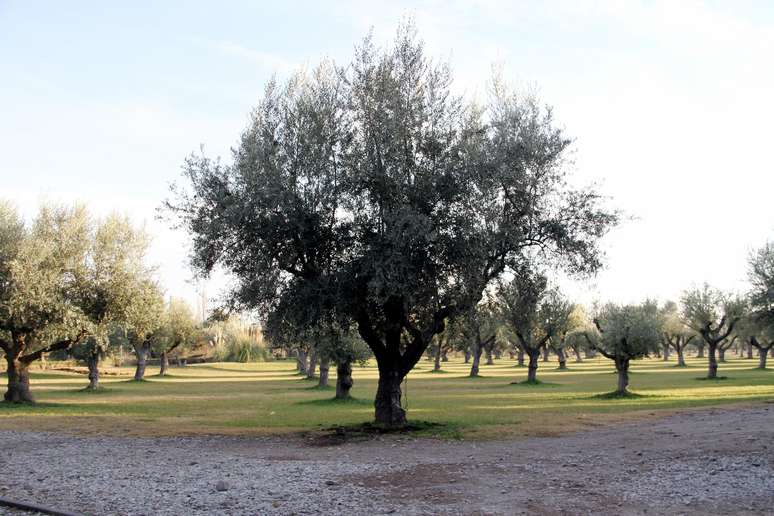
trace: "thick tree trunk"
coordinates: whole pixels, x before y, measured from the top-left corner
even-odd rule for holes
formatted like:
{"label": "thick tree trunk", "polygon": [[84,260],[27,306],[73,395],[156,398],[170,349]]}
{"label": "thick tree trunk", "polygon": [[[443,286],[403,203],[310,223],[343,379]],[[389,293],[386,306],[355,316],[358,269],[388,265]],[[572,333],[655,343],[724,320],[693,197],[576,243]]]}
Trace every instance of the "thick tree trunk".
{"label": "thick tree trunk", "polygon": [[[759,361],[758,368],[761,369],[766,369],[767,362],[767,358],[769,351],[762,348],[760,349],[759,350]],[[774,347],[770,348],[774,350]]]}
{"label": "thick tree trunk", "polygon": [[[502,354],[501,350],[498,349],[494,351],[494,358],[498,360],[501,360],[502,358]],[[488,364],[491,365],[493,364]]]}
{"label": "thick tree trunk", "polygon": [[538,362],[540,355],[540,350],[527,350],[528,358],[529,356],[527,383],[535,383],[537,379],[536,380],[536,375],[538,368]]}
{"label": "thick tree trunk", "polygon": [[708,344],[709,349],[708,352],[708,370],[707,379],[713,379],[717,378],[717,374],[718,366],[716,356],[716,349],[717,345]]}
{"label": "thick tree trunk", "polygon": [[577,362],[579,363],[583,361],[582,356],[581,358],[580,350],[578,346],[575,346],[572,348],[575,355],[575,362]]}
{"label": "thick tree trunk", "polygon": [[670,355],[670,349],[668,344],[665,344],[663,348],[663,361],[669,361]]}
{"label": "thick tree trunk", "polygon": [[88,372],[89,384],[87,388],[89,390],[95,390],[99,389],[99,363],[100,353],[92,353],[87,357]]}
{"label": "thick tree trunk", "polygon": [[717,351],[718,351],[718,361],[721,362],[726,362],[725,357],[725,349],[719,347]]}
{"label": "thick tree trunk", "polygon": [[317,354],[316,350],[312,350],[310,354],[309,361],[309,366],[307,370],[306,375],[307,379],[312,379],[315,377],[315,373],[317,368]]}
{"label": "thick tree trunk", "polygon": [[353,385],[352,374],[352,367],[351,362],[346,361],[337,364],[337,366],[336,399],[348,399],[350,396],[350,391]]}
{"label": "thick tree trunk", "polygon": [[329,360],[326,358],[321,358],[319,366],[319,378],[318,387],[327,387],[329,378]]}
{"label": "thick tree trunk", "polygon": [[136,357],[137,362],[136,367],[134,378],[135,381],[139,381],[143,380],[146,368],[148,351],[149,351],[149,347],[146,343],[142,343],[142,344],[134,346]]}
{"label": "thick tree trunk", "polygon": [[493,355],[491,347],[487,346],[486,353],[486,365],[494,365],[494,362]]}
{"label": "thick tree trunk", "polygon": [[162,351],[160,355],[160,365],[159,376],[165,376],[169,367],[169,362],[168,355],[167,351]]}
{"label": "thick tree trunk", "polygon": [[697,354],[697,358],[705,358],[705,346],[703,345],[699,347],[698,346]]}
{"label": "thick tree trunk", "polygon": [[449,360],[448,356],[447,351],[448,350],[444,349],[441,354],[441,361],[444,362],[448,362]]}
{"label": "thick tree trunk", "polygon": [[567,369],[566,364],[566,356],[563,348],[557,348],[555,351],[557,355],[558,363],[559,364],[558,369],[562,370],[566,370]]}
{"label": "thick tree trunk", "polygon": [[405,426],[407,422],[405,412],[401,406],[401,383],[403,378],[397,367],[391,368],[380,366],[378,387],[375,400],[375,420],[377,424],[387,427],[394,428]]}
{"label": "thick tree trunk", "polygon": [[22,403],[26,402],[33,403],[35,401],[30,391],[28,365],[17,358],[7,354],[6,356],[7,368],[6,372],[8,380],[7,386],[7,390],[4,396],[5,402]]}
{"label": "thick tree trunk", "polygon": [[299,373],[306,376],[308,366],[307,361],[307,356],[306,352],[299,349],[297,352],[296,359],[297,361],[296,366]]}
{"label": "thick tree trunk", "polygon": [[469,363],[471,358],[471,354],[470,350],[465,350],[464,355],[464,362],[465,364]]}
{"label": "thick tree trunk", "polygon": [[684,356],[684,349],[685,348],[681,347],[677,350],[678,361],[677,359],[677,365],[680,367],[686,367],[686,364]]}
{"label": "thick tree trunk", "polygon": [[547,346],[544,346],[542,352],[542,361],[544,362],[548,362],[549,360],[550,355],[550,351]]}
{"label": "thick tree trunk", "polygon": [[616,360],[616,367],[618,374],[618,384],[616,393],[621,394],[626,394],[629,381],[629,377],[628,373],[629,365],[629,360],[625,359]]}
{"label": "thick tree trunk", "polygon": [[752,359],[753,357],[753,348],[752,344],[748,343],[747,346],[747,359]]}
{"label": "thick tree trunk", "polygon": [[475,344],[472,355],[472,363],[469,375],[471,377],[477,377],[479,373],[479,367],[481,355],[483,351],[482,347],[478,344]]}
{"label": "thick tree trunk", "polygon": [[524,367],[525,358],[525,354],[523,349],[520,346],[517,352],[517,366],[520,367]]}

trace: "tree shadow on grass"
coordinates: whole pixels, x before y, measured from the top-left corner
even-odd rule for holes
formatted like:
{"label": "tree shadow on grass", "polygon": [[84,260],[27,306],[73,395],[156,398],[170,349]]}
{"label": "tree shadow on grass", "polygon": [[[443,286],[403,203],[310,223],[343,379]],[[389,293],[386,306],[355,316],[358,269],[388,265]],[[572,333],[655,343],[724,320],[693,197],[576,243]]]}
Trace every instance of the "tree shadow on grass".
{"label": "tree shadow on grass", "polygon": [[549,382],[544,382],[540,380],[528,381],[530,380],[523,380],[521,381],[517,381],[507,384],[507,386],[532,387],[538,388],[541,387],[557,387],[562,384],[553,383]]}
{"label": "tree shadow on grass", "polygon": [[359,424],[324,428],[314,432],[306,432],[302,434],[309,446],[327,447],[341,445],[349,442],[366,441],[390,434],[395,435],[410,435],[414,437],[431,437],[453,439],[461,439],[461,433],[457,425],[422,421],[410,421],[404,426],[395,428],[382,426],[369,422]]}
{"label": "tree shadow on grass", "polygon": [[330,406],[353,405],[372,405],[373,401],[356,398],[350,396],[350,397],[342,399],[336,398],[328,398],[311,400],[307,400],[296,402],[296,405],[317,406]]}
{"label": "tree shadow on grass", "polygon": [[[322,386],[321,387],[319,384],[311,386],[301,388],[304,390],[319,391],[326,391],[335,390],[335,387],[330,385]],[[281,392],[284,389],[280,389]]]}
{"label": "tree shadow on grass", "polygon": [[661,397],[656,395],[649,395],[641,394],[629,391],[626,391],[622,393],[617,391],[611,391],[613,392],[602,393],[593,395],[585,399],[593,399],[600,400],[598,399],[611,400],[628,400],[637,399],[652,398],[656,398]]}
{"label": "tree shadow on grass", "polygon": [[718,381],[729,380],[730,378],[726,376],[718,376],[714,378],[702,377],[697,377],[696,380],[703,381]]}

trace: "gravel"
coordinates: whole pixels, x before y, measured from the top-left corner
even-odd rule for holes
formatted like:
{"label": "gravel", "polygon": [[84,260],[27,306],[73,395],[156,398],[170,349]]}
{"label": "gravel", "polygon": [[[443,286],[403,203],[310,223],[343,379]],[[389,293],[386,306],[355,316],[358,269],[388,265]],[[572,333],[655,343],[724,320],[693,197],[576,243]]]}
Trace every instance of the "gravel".
{"label": "gravel", "polygon": [[[88,437],[21,431],[0,431],[0,471],[0,496],[29,501],[77,513],[131,515],[354,514],[774,514],[774,406],[765,404],[741,409],[710,409],[613,426],[561,437],[481,442],[443,441],[392,436],[323,445],[303,438],[247,438],[225,437],[144,438]],[[21,513],[0,508],[0,515]]]}

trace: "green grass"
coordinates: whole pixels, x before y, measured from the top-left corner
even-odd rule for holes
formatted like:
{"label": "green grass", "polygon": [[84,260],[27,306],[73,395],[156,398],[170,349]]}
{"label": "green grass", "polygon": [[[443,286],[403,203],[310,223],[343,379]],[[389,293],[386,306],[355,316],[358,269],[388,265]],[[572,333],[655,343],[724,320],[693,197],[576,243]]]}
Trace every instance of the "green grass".
{"label": "green grass", "polygon": [[[88,382],[86,375],[48,370],[32,372],[32,389],[39,402],[35,406],[0,404],[0,428],[20,428],[123,435],[256,434],[294,432],[341,426],[357,426],[372,420],[377,374],[375,364],[354,368],[353,401],[334,402],[332,389],[318,389],[296,374],[292,361],[245,364],[225,363],[173,367],[167,377],[159,377],[150,369],[144,382],[132,381],[132,368],[117,369],[118,375],[103,375],[100,392],[82,391]],[[674,368],[674,363],[651,359],[633,362],[629,389],[636,395],[612,400],[606,395],[617,385],[612,363],[604,359],[587,360],[562,371],[555,370],[555,362],[541,363],[538,372],[539,385],[523,385],[527,372],[510,360],[500,360],[491,366],[481,365],[481,376],[472,381],[468,376],[469,366],[456,359],[443,364],[444,374],[432,373],[432,363],[422,361],[408,379],[404,398],[410,421],[423,422],[432,435],[486,438],[517,435],[551,435],[612,421],[651,416],[674,410],[774,399],[774,371],[754,369],[758,360],[732,359],[719,365],[725,381],[697,381],[697,373],[704,372],[707,360],[688,358],[688,368]],[[335,373],[331,370],[331,385],[335,384]]]}

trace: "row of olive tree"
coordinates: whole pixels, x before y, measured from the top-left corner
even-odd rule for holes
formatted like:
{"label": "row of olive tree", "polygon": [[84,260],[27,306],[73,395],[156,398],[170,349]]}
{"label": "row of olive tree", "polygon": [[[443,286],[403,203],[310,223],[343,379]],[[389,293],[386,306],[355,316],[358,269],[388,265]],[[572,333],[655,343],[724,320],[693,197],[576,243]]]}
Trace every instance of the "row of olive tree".
{"label": "row of olive tree", "polygon": [[88,364],[90,389],[99,389],[99,365],[107,350],[112,337],[122,333],[137,356],[136,380],[143,378],[148,352],[155,345],[161,360],[161,375],[167,370],[169,353],[191,338],[195,324],[187,304],[177,299],[165,306],[160,288],[154,278],[154,270],[146,264],[148,239],[144,231],[134,227],[125,216],[113,215],[98,220],[92,217],[84,206],[43,205],[29,225],[9,201],[0,201],[0,349],[5,357],[8,386],[3,399],[10,402],[33,402],[29,381],[29,366],[49,353],[68,351]]}

